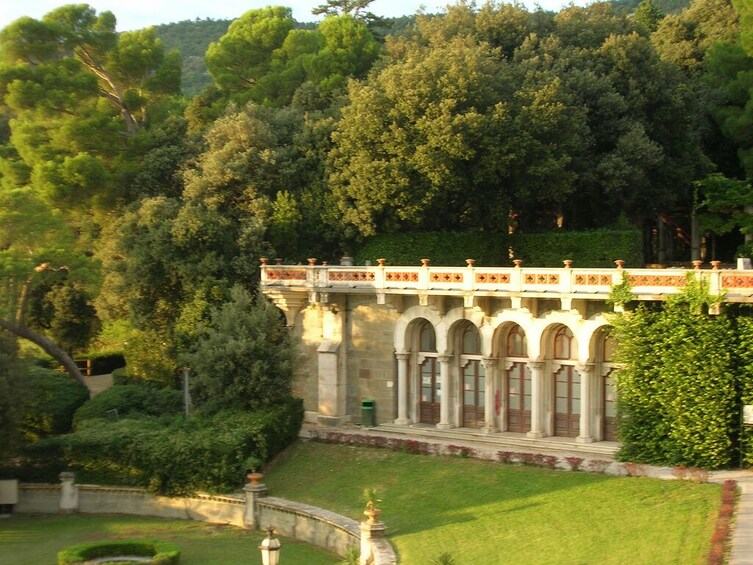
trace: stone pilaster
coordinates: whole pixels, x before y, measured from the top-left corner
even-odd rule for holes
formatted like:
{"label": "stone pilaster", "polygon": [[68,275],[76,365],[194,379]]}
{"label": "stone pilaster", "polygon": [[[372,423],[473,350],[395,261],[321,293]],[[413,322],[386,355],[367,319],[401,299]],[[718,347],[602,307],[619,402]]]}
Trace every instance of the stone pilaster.
{"label": "stone pilaster", "polygon": [[497,379],[496,378],[496,370],[498,363],[497,358],[484,358],[481,362],[484,367],[485,377],[485,424],[481,431],[489,434],[497,431],[497,427],[495,421],[495,396]]}
{"label": "stone pilaster", "polygon": [[594,372],[594,368],[593,364],[580,364],[575,366],[575,370],[581,375],[581,387],[579,435],[576,439],[576,443],[590,443],[594,441],[591,435],[592,425],[593,401],[592,397],[594,388],[593,384]]}
{"label": "stone pilaster", "polygon": [[409,404],[408,368],[408,364],[410,357],[410,353],[395,353],[398,364],[398,417],[393,423],[400,425],[406,425],[410,424],[408,402]]}
{"label": "stone pilaster", "polygon": [[527,363],[531,371],[532,396],[531,401],[531,429],[526,435],[531,438],[541,438],[545,436],[543,427],[542,416],[544,411],[543,400],[543,373],[545,365],[544,361],[531,361]]}
{"label": "stone pilaster", "polygon": [[450,387],[450,368],[454,357],[450,355],[438,355],[438,359],[440,366],[440,380],[441,384],[440,407],[440,422],[436,425],[437,429],[449,429],[454,427],[451,421],[451,414],[450,410],[451,406]]}

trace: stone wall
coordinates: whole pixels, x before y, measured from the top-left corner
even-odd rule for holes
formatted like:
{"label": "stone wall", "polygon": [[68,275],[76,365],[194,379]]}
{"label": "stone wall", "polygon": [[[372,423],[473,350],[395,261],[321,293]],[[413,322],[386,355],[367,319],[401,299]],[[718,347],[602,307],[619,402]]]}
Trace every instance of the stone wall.
{"label": "stone wall", "polygon": [[360,545],[364,554],[363,565],[391,565],[397,563],[395,552],[382,535],[363,536],[363,525],[355,521],[323,509],[274,497],[267,497],[265,485],[246,485],[244,496],[217,496],[200,494],[192,497],[176,498],[156,496],[138,488],[85,485],[75,485],[73,473],[61,473],[61,485],[23,483],[19,485],[18,502],[13,509],[17,513],[106,513],[151,516],[174,519],[186,519],[226,524],[251,529],[263,529],[270,523],[279,534],[323,548],[340,556],[345,556],[349,547]]}

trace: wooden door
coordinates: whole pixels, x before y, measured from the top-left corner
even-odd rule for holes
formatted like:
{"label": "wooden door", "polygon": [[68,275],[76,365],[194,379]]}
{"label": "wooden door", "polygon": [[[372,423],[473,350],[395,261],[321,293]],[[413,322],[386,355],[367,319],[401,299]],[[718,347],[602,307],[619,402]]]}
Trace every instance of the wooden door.
{"label": "wooden door", "polygon": [[561,367],[554,375],[555,405],[555,418],[554,435],[566,437],[577,437],[579,433],[581,407],[580,402],[581,395],[580,374],[571,366],[567,365]]}
{"label": "wooden door", "polygon": [[441,393],[441,381],[440,376],[437,372],[437,359],[433,357],[428,357],[420,366],[421,387],[420,412],[420,423],[435,424],[440,421]]}
{"label": "wooden door", "polygon": [[523,433],[528,432],[531,428],[531,373],[525,362],[514,362],[512,368],[508,371],[507,386],[507,431]]}
{"label": "wooden door", "polygon": [[479,360],[471,360],[462,368],[463,380],[463,426],[471,428],[482,428],[485,422],[485,394],[486,382],[484,371],[484,367]]}

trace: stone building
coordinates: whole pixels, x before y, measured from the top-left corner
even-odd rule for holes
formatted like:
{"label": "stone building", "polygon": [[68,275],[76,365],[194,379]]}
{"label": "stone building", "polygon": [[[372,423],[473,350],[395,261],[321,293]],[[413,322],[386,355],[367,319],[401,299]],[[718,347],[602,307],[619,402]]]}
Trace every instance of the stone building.
{"label": "stone building", "polygon": [[376,426],[462,432],[532,440],[547,438],[572,446],[601,442],[612,451],[616,448],[615,405],[610,318],[615,313],[607,301],[613,286],[622,282],[625,273],[636,300],[659,300],[684,286],[687,272],[708,278],[711,293],[726,292],[725,301],[753,301],[753,272],[741,270],[722,270],[715,261],[712,269],[667,269],[624,269],[621,260],[614,269],[577,269],[567,260],[563,268],[523,268],[519,260],[514,268],[475,267],[471,259],[465,268],[430,266],[427,259],[418,267],[377,265],[364,267],[319,265],[312,258],[307,265],[270,265],[262,259],[261,289],[281,309],[303,346],[304,361],[294,383],[294,393],[304,399],[307,421],[322,426],[361,422],[362,400],[374,400]]}

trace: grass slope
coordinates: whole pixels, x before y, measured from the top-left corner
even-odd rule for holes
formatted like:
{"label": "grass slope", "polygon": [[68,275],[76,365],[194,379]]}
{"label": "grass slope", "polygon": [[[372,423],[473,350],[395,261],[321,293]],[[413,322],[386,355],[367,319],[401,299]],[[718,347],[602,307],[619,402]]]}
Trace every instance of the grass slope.
{"label": "grass slope", "polygon": [[[262,562],[258,546],[265,534],[257,531],[250,532],[235,527],[209,524],[187,520],[166,520],[155,518],[114,515],[28,516],[16,515],[9,519],[0,520],[0,562],[4,565],[49,565],[57,562],[57,552],[67,546],[99,540],[134,539],[155,539],[175,543],[181,550],[180,565],[247,565]],[[282,545],[281,554],[282,562],[286,565],[331,565],[339,561],[337,557],[315,547],[281,538]]]}
{"label": "grass slope", "polygon": [[264,477],[272,495],[324,507],[356,519],[362,518],[360,497],[364,487],[376,487],[389,536],[399,552],[402,564],[417,565],[428,563],[448,551],[458,565],[510,563],[541,564],[698,564],[704,562],[720,501],[720,487],[716,485],[549,470],[467,459],[423,456],[372,449],[300,442]]}

